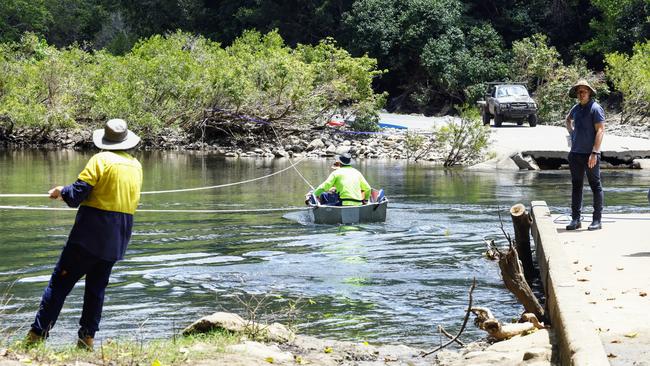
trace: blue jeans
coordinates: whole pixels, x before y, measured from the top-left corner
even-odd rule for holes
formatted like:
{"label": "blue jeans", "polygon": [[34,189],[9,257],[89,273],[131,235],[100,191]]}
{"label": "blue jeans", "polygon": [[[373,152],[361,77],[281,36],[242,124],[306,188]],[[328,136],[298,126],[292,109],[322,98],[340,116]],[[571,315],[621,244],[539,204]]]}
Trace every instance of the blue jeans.
{"label": "blue jeans", "polygon": [[83,308],[81,317],[79,335],[80,337],[89,336],[94,337],[95,333],[99,328],[104,299],[105,290],[108,283],[112,268],[115,262],[102,260],[90,254],[78,246],[68,243],[64,248],[51,276],[49,283],[44,291],[39,308],[34,322],[31,326],[32,330],[41,335],[47,336],[50,329],[54,327],[63,305],[65,299],[77,282],[85,275],[85,287]]}
{"label": "blue jeans", "polygon": [[601,220],[604,200],[604,195],[601,182],[600,171],[600,156],[597,156],[597,160],[596,165],[592,168],[587,167],[590,154],[575,153],[571,152],[568,156],[569,165],[571,173],[572,185],[572,200],[571,205],[572,215],[572,219],[580,219],[583,200],[583,185],[585,173],[593,195],[593,220]]}

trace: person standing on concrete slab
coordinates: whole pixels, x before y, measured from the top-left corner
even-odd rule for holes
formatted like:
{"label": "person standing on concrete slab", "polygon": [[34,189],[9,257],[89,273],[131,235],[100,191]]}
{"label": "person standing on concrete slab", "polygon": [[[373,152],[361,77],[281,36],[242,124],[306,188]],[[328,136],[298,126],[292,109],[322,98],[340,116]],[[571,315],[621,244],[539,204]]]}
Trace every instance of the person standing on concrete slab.
{"label": "person standing on concrete slab", "polygon": [[572,199],[571,203],[572,217],[570,224],[566,226],[566,230],[575,230],[581,227],[580,219],[583,200],[583,181],[586,174],[593,196],[593,214],[592,221],[587,230],[597,230],[602,228],[601,222],[604,197],[600,173],[601,145],[604,134],[604,128],[605,114],[603,109],[593,98],[596,94],[595,90],[590,86],[586,80],[580,80],[569,89],[569,96],[578,99],[578,103],[573,106],[566,117],[566,127],[571,137],[571,149],[568,158],[572,182]]}

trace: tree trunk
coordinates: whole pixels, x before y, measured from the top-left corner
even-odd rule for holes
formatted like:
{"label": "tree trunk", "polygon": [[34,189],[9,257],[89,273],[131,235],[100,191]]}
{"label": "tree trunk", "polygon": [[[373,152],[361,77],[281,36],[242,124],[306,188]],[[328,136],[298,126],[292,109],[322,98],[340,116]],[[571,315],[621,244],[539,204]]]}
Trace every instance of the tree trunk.
{"label": "tree trunk", "polygon": [[515,236],[515,246],[523,267],[525,279],[530,284],[535,275],[530,242],[530,231],[532,220],[526,208],[523,204],[519,203],[511,207],[510,212],[513,224]]}
{"label": "tree trunk", "polygon": [[504,283],[507,289],[513,293],[518,300],[525,308],[525,312],[535,314],[538,319],[545,319],[544,310],[533,293],[524,276],[521,263],[518,257],[517,251],[511,244],[506,255],[501,255],[499,259],[499,265]]}

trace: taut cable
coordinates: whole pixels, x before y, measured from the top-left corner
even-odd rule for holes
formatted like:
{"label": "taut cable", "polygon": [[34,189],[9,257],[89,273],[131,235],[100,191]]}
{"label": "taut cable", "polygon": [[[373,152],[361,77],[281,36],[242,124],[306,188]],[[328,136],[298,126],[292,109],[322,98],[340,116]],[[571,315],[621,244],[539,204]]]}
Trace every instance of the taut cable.
{"label": "taut cable", "polygon": [[[286,171],[293,168],[308,157],[305,156],[292,163],[290,159],[291,165],[276,172],[263,176],[242,181],[210,186],[180,189],[152,191],[141,192],[141,195],[154,194],[173,193],[194,191],[214,189],[238,185],[252,182],[268,178]],[[0,198],[21,197],[25,198],[30,197],[49,197],[49,194],[0,194]],[[302,176],[296,169],[299,175]],[[305,180],[303,176],[303,180]]]}
{"label": "taut cable", "polygon": [[[293,167],[295,171],[303,180],[310,188],[313,192],[315,189],[311,184],[301,173],[295,166],[295,164],[292,164]],[[276,131],[272,124],[269,124],[278,141],[281,145],[282,146],[284,146],[284,144],[278,133]],[[292,162],[290,155],[289,157],[289,161]]]}
{"label": "taut cable", "polygon": [[[215,210],[211,210],[207,209],[203,210],[199,209],[191,210],[193,209],[138,209],[137,213],[147,212],[150,213],[195,213],[199,214],[206,213],[261,213],[266,212],[289,211],[296,211],[309,210],[309,207],[287,207],[285,208],[250,209],[237,209]],[[43,211],[76,211],[76,208],[60,207],[44,207],[22,206],[0,206],[0,210],[20,210]]]}

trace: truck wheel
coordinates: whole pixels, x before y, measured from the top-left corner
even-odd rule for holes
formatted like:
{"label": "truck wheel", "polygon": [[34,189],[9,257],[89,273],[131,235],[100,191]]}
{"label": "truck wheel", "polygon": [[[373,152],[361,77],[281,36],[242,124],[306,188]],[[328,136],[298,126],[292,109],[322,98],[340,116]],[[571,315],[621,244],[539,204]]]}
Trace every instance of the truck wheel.
{"label": "truck wheel", "polygon": [[515,123],[519,126],[523,125],[524,121],[523,120],[519,120]]}
{"label": "truck wheel", "polygon": [[490,115],[488,111],[484,110],[483,109],[482,116],[483,125],[489,125],[490,123]]}
{"label": "truck wheel", "polygon": [[497,114],[495,114],[494,117],[494,123],[495,127],[499,127],[501,126],[503,121],[503,117],[501,115]]}
{"label": "truck wheel", "polygon": [[530,127],[535,127],[537,124],[537,116],[536,114],[532,114],[528,116],[528,122]]}

